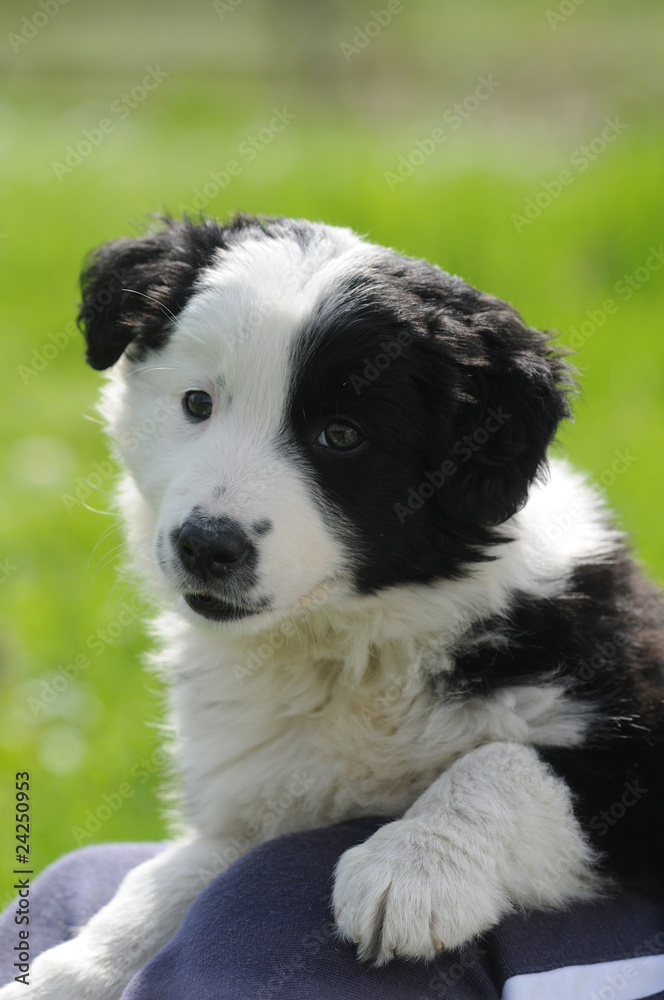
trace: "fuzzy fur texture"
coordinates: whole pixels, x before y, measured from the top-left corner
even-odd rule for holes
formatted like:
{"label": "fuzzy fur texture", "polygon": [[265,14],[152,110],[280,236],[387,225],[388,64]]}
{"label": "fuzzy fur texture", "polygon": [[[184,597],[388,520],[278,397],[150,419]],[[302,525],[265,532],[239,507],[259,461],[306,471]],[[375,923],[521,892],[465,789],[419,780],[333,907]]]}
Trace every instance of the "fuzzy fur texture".
{"label": "fuzzy fur texture", "polygon": [[[526,327],[512,308],[430,265],[365,242],[347,230],[296,220],[239,218],[229,225],[169,221],[156,233],[108,244],[92,257],[83,277],[82,317],[92,366],[110,370],[102,409],[127,473],[121,496],[137,563],[163,601],[160,664],[171,683],[173,718],[190,832],[182,842],[130,873],[115,898],[72,940],[36,960],[30,997],[115,1000],[135,971],[172,936],[188,905],[209,879],[254,845],[282,833],[377,813],[392,821],[339,859],[332,903],[340,933],[379,965],[394,957],[424,959],[473,939],[516,907],[554,907],[611,890],[616,878],[661,875],[664,647],[660,594],[642,579],[596,493],[563,463],[545,459],[557,425],[569,412],[569,369],[546,335]],[[0,990],[2,1000],[26,994],[19,984]]]}

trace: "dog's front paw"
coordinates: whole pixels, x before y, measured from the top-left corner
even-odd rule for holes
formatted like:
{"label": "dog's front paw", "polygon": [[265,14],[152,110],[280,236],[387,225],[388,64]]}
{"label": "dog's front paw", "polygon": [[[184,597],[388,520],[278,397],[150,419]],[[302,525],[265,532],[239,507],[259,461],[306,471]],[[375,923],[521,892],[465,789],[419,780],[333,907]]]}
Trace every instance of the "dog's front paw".
{"label": "dog's front paw", "polygon": [[344,852],[337,865],[333,901],[336,922],[342,936],[358,945],[358,955],[363,960],[375,959],[375,965],[383,965],[394,957],[431,960],[439,951],[457,948],[493,926],[510,907],[496,877],[495,868],[486,852],[471,850],[417,819],[403,819],[385,825],[364,843]]}

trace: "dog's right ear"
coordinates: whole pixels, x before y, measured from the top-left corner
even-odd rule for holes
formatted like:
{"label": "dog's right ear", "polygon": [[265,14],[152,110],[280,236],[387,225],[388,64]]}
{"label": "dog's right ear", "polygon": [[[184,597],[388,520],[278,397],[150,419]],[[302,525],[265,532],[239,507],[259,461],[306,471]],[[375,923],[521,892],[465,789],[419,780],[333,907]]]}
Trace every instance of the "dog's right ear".
{"label": "dog's right ear", "polygon": [[131,344],[132,355],[139,358],[145,349],[160,346],[167,338],[170,327],[194,290],[196,280],[201,270],[212,263],[217,249],[225,247],[227,228],[211,220],[194,223],[187,218],[181,222],[166,217],[164,229],[135,238],[122,238],[103,245],[91,254],[81,276],[82,301],[77,319],[87,341],[87,361],[95,369],[105,369],[114,364]]}

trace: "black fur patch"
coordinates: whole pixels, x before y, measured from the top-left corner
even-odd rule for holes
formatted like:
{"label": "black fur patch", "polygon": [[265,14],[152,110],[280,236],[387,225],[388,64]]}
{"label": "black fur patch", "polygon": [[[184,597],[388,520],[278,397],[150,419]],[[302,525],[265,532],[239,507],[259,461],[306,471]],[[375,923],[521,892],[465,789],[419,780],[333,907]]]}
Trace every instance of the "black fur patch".
{"label": "black fur patch", "polygon": [[[545,334],[525,327],[512,307],[421,261],[407,260],[387,251],[382,261],[351,277],[329,295],[296,340],[289,432],[313,469],[321,489],[352,525],[358,562],[357,585],[365,593],[393,584],[459,576],[471,562],[488,558],[487,548],[505,538],[496,528],[524,504],[529,486],[544,464],[547,447],[567,409],[568,368]],[[314,442],[327,420],[344,416],[362,432],[370,444],[365,449],[343,454],[331,452]]]}
{"label": "black fur patch", "polygon": [[579,566],[572,572],[564,594],[551,600],[532,600],[521,594],[504,617],[487,620],[467,637],[469,649],[457,656],[454,673],[441,689],[441,696],[488,695],[507,685],[555,682],[566,686],[573,700],[584,703],[594,721],[583,746],[567,748],[541,747],[538,753],[573,790],[578,818],[597,849],[610,858],[610,869],[623,877],[634,877],[642,867],[664,879],[662,836],[664,829],[664,798],[660,792],[664,762],[664,604],[658,590],[648,583],[625,551],[620,549],[599,563]]}
{"label": "black fur patch", "polygon": [[279,220],[265,220],[239,215],[227,226],[208,219],[201,221],[163,219],[164,228],[137,238],[122,238],[105,244],[92,253],[81,276],[82,301],[79,313],[79,323],[87,340],[87,361],[93,368],[104,369],[113,365],[130,345],[132,358],[143,359],[146,349],[159,347],[166,341],[172,324],[195,290],[197,278],[202,270],[213,263],[215,256],[248,236],[261,237],[269,235],[269,225]]}

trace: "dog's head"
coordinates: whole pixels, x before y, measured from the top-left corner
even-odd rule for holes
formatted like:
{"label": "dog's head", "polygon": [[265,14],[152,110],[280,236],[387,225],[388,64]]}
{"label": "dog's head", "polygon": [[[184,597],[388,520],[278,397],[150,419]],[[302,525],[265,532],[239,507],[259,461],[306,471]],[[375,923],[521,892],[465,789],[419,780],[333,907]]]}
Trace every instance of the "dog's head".
{"label": "dog's head", "polygon": [[112,370],[104,407],[120,454],[135,485],[129,509],[137,545],[150,552],[150,560],[186,615],[254,627],[315,603],[382,594],[392,588],[461,576],[473,562],[491,557],[491,547],[505,536],[498,530],[523,504],[566,406],[567,366],[545,335],[525,326],[513,308],[431,265],[364,242],[348,230],[298,220],[237,218],[231,225],[167,221],[160,231],[107,244],[93,255],[83,275],[82,321],[92,367]]}

